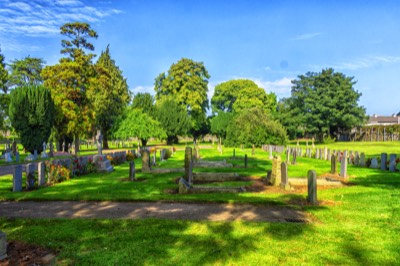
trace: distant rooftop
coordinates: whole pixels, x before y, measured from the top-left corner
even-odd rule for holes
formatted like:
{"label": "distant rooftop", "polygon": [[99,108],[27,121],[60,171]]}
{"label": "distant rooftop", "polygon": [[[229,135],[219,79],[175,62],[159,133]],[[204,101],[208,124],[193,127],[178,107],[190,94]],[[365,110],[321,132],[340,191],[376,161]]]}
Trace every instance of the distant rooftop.
{"label": "distant rooftop", "polygon": [[368,123],[366,124],[367,126],[374,125],[395,125],[400,124],[400,116],[398,116],[395,114],[394,114],[391,116],[379,116],[375,114],[371,116],[370,117]]}

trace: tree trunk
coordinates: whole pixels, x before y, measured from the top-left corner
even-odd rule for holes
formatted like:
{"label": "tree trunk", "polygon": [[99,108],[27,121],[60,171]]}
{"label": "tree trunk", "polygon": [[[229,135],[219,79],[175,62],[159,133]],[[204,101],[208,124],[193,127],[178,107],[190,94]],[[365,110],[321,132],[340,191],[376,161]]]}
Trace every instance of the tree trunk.
{"label": "tree trunk", "polygon": [[63,139],[59,139],[57,140],[56,149],[58,152],[62,152],[63,150],[62,149]]}
{"label": "tree trunk", "polygon": [[107,132],[106,130],[103,134],[104,134],[103,137],[103,149],[109,149],[108,141]]}
{"label": "tree trunk", "polygon": [[142,147],[146,147],[147,143],[148,140],[146,139],[141,139]]}
{"label": "tree trunk", "polygon": [[75,155],[77,155],[79,151],[80,147],[80,140],[79,135],[75,135],[75,139],[74,143],[75,149]]}

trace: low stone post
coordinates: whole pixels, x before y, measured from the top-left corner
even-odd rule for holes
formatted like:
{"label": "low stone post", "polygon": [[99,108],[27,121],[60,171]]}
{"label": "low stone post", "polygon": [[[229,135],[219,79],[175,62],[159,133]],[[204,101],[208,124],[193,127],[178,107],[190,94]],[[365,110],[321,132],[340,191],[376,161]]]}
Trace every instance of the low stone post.
{"label": "low stone post", "polygon": [[22,190],[22,165],[16,165],[14,166],[13,181],[13,192],[21,192]]}
{"label": "low stone post", "polygon": [[148,150],[146,149],[144,149],[142,153],[142,172],[147,172],[151,170],[150,163],[150,154]]}
{"label": "low stone post", "polygon": [[360,166],[365,167],[366,165],[365,157],[365,153],[363,151],[360,156]]}
{"label": "low stone post", "polygon": [[278,186],[280,185],[282,180],[281,179],[281,159],[279,156],[275,156],[272,163],[272,171],[271,178],[271,182],[273,186]]}
{"label": "low stone post", "polygon": [[185,174],[184,178],[188,181],[189,178],[190,164],[192,160],[192,148],[190,147],[186,147],[185,152],[185,160],[184,162]]}
{"label": "low stone post", "polygon": [[193,184],[193,161],[190,161],[189,165],[188,174],[188,182],[191,187]]}
{"label": "low stone post", "polygon": [[346,178],[347,176],[347,151],[344,151],[343,155],[341,159],[340,174],[341,177]]}
{"label": "low stone post", "polygon": [[336,157],[337,156],[333,155],[331,157],[331,174],[336,174],[337,172],[337,162]]}
{"label": "low stone post", "polygon": [[18,151],[17,151],[15,155],[16,158],[16,162],[19,163],[20,161],[20,155]]}
{"label": "low stone post", "polygon": [[45,172],[45,163],[43,162],[39,162],[38,165],[38,186],[42,186],[46,183]]}
{"label": "low stone post", "polygon": [[386,164],[387,160],[387,153],[381,153],[381,170],[387,170]]}
{"label": "low stone post", "polygon": [[269,158],[270,160],[273,159],[272,151],[272,147],[273,146],[269,145]]}
{"label": "low stone post", "polygon": [[247,168],[248,162],[247,154],[245,154],[244,161],[244,168]]}
{"label": "low stone post", "polygon": [[136,180],[135,175],[135,164],[133,160],[129,162],[129,179],[130,181],[134,181]]}
{"label": "low stone post", "polygon": [[313,170],[309,170],[308,173],[308,194],[307,201],[312,204],[315,205],[317,204],[317,176],[315,171]]}

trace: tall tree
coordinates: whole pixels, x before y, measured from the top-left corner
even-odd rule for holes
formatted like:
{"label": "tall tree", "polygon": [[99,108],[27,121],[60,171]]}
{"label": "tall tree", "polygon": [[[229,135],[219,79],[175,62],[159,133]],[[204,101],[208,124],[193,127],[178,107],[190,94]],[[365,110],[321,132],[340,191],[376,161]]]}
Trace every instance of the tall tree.
{"label": "tall tree", "polygon": [[10,70],[9,81],[9,87],[15,86],[32,85],[38,85],[43,83],[43,80],[41,76],[41,72],[45,63],[44,59],[29,57],[29,56],[20,60],[16,60],[12,61],[9,65]]}
{"label": "tall tree", "polygon": [[2,92],[1,94],[0,92],[0,129],[4,130],[7,129],[6,126],[6,122],[8,115],[8,109],[10,98],[9,100],[9,95],[7,94],[8,88],[7,84],[8,80],[8,72],[6,68],[5,59],[4,55],[2,54],[1,53],[1,48],[0,50],[0,88]]}
{"label": "tall tree", "polygon": [[45,86],[51,89],[52,95],[56,106],[57,114],[56,126],[59,137],[63,137],[73,135],[75,140],[75,152],[79,152],[79,140],[80,136],[86,133],[91,126],[93,118],[93,111],[90,107],[86,92],[89,88],[90,84],[90,80],[96,73],[92,61],[94,54],[90,53],[86,54],[85,49],[93,52],[94,46],[86,39],[91,38],[97,38],[97,33],[86,23],[75,22],[64,24],[60,29],[61,34],[67,37],[69,40],[62,40],[62,48],[61,53],[69,55],[69,57],[60,59],[59,63],[53,66],[48,66],[43,69],[42,74]]}
{"label": "tall tree", "polygon": [[145,113],[140,109],[135,109],[131,107],[127,109],[123,119],[116,125],[117,129],[114,134],[117,138],[127,139],[132,137],[136,137],[140,139],[142,143],[142,146],[146,146],[148,141],[152,137],[162,139],[166,138],[166,134],[162,127],[160,123]]}
{"label": "tall tree", "polygon": [[6,68],[5,58],[3,54],[1,54],[1,48],[0,50],[0,89],[4,92],[2,93],[6,94],[8,89],[7,85],[8,77],[8,72]]}
{"label": "tall tree", "polygon": [[11,99],[9,109],[10,118],[12,125],[21,138],[21,142],[25,149],[32,153],[36,150],[40,153],[43,148],[42,143],[47,142],[50,135],[54,119],[54,104],[50,94],[50,91],[42,86],[26,85],[28,86],[18,87],[11,92],[10,97]]}
{"label": "tall tree", "polygon": [[154,117],[155,113],[155,98],[149,93],[137,93],[134,97],[131,105],[133,109],[140,109],[144,112],[148,114],[152,117]]}
{"label": "tall tree", "polygon": [[319,141],[323,141],[324,134],[332,136],[343,131],[349,130],[354,127],[363,125],[366,119],[365,108],[357,104],[362,93],[357,92],[353,87],[355,82],[353,77],[348,77],[343,74],[332,69],[326,69],[319,73],[308,73],[298,76],[298,79],[292,81],[292,88],[290,104],[290,109],[295,109],[294,115],[298,115],[304,129],[309,133],[317,135]]}
{"label": "tall tree", "polygon": [[217,136],[221,139],[226,139],[227,129],[234,117],[234,114],[231,112],[219,112],[217,115],[211,118],[211,132]]}
{"label": "tall tree", "polygon": [[118,116],[122,115],[123,112],[130,100],[130,94],[126,79],[123,77],[122,72],[111,57],[108,45],[106,50],[102,52],[98,60],[95,65],[97,75],[91,79],[90,88],[87,92],[88,97],[95,114],[95,123],[96,127],[101,129],[103,136],[103,148],[108,150],[108,140],[110,136],[110,131],[114,124]]}
{"label": "tall tree", "polygon": [[163,99],[157,102],[155,113],[155,116],[158,122],[159,121],[161,126],[164,130],[167,136],[167,144],[170,145],[178,142],[178,135],[186,135],[189,129],[190,125],[190,121],[187,115],[186,109],[181,105],[180,105],[171,97],[164,97]]}
{"label": "tall tree", "polygon": [[273,92],[267,94],[264,89],[259,87],[253,81],[245,79],[238,79],[236,80],[232,80],[218,84],[215,88],[214,94],[211,100],[212,108],[213,112],[240,112],[243,110],[253,108],[255,107],[263,109],[266,111],[273,112],[276,108],[276,96]]}
{"label": "tall tree", "polygon": [[168,71],[168,74],[162,73],[156,78],[155,83],[156,101],[160,100],[165,96],[172,95],[178,103],[184,105],[190,118],[191,122],[190,131],[195,140],[203,131],[207,124],[206,111],[209,105],[207,97],[209,73],[202,62],[196,62],[190,59],[184,58],[173,64]]}

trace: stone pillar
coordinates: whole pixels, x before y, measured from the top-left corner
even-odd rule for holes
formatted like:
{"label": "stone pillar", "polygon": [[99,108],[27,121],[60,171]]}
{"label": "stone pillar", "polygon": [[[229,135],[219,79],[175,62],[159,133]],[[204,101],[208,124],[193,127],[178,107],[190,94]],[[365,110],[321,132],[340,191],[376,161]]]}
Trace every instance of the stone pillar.
{"label": "stone pillar", "polygon": [[314,205],[317,204],[317,176],[315,171],[313,170],[309,170],[308,173],[308,194],[307,201],[312,204]]}
{"label": "stone pillar", "polygon": [[6,258],[7,258],[7,247],[6,234],[4,232],[0,231],[0,261]]}
{"label": "stone pillar", "polygon": [[244,168],[247,168],[248,163],[248,159],[247,154],[245,154],[244,161]]}
{"label": "stone pillar", "polygon": [[19,163],[20,161],[20,155],[18,151],[17,151],[15,155],[16,158],[16,162]]}
{"label": "stone pillar", "polygon": [[96,140],[97,142],[98,155],[102,155],[102,146],[103,134],[102,136],[101,130],[97,130]]}
{"label": "stone pillar", "polygon": [[13,181],[13,192],[21,192],[22,190],[22,165],[16,165],[14,166]]}
{"label": "stone pillar", "polygon": [[386,164],[387,160],[387,153],[381,153],[381,170],[387,170]]}
{"label": "stone pillar", "polygon": [[292,163],[294,165],[296,165],[297,161],[297,151],[295,150],[293,154],[293,158]]}
{"label": "stone pillar", "polygon": [[396,154],[390,154],[389,169],[389,171],[393,171],[392,172],[396,171]]}
{"label": "stone pillar", "polygon": [[331,157],[331,174],[336,174],[337,172],[336,173],[337,169],[337,162],[336,157],[337,156],[333,155]]}
{"label": "stone pillar", "polygon": [[282,162],[281,165],[281,181],[280,185],[282,189],[289,190],[290,188],[288,180],[288,173],[287,164],[284,162]]}
{"label": "stone pillar", "polygon": [[46,183],[45,172],[45,163],[43,162],[39,162],[38,165],[38,186],[42,186]]}
{"label": "stone pillar", "polygon": [[188,182],[191,187],[193,184],[193,161],[191,161],[189,162],[188,177]]}
{"label": "stone pillar", "polygon": [[344,178],[348,177],[347,176],[347,151],[344,151],[343,154],[341,161],[340,172],[340,176]]}
{"label": "stone pillar", "polygon": [[326,146],[324,148],[323,160],[327,160],[328,154],[328,150]]}
{"label": "stone pillar", "polygon": [[142,156],[142,172],[147,172],[151,170],[150,163],[150,154],[148,150],[147,149],[143,149]]}
{"label": "stone pillar", "polygon": [[281,182],[281,159],[278,155],[276,158],[275,156],[273,160],[272,167],[271,182],[273,186],[279,186]]}
{"label": "stone pillar", "polygon": [[331,155],[332,157],[331,152],[331,151],[329,148],[327,151],[327,160],[330,161],[331,159]]}
{"label": "stone pillar", "polygon": [[129,179],[130,181],[134,181],[136,180],[135,175],[135,164],[133,160],[129,162]]}
{"label": "stone pillar", "polygon": [[185,152],[185,159],[184,163],[185,173],[184,178],[188,181],[189,178],[190,164],[192,160],[192,148],[190,147],[186,147]]}
{"label": "stone pillar", "polygon": [[273,146],[269,145],[269,159],[272,160],[273,158],[272,151],[272,147]]}
{"label": "stone pillar", "polygon": [[286,152],[286,162],[288,165],[290,158],[290,147],[287,147]]}

